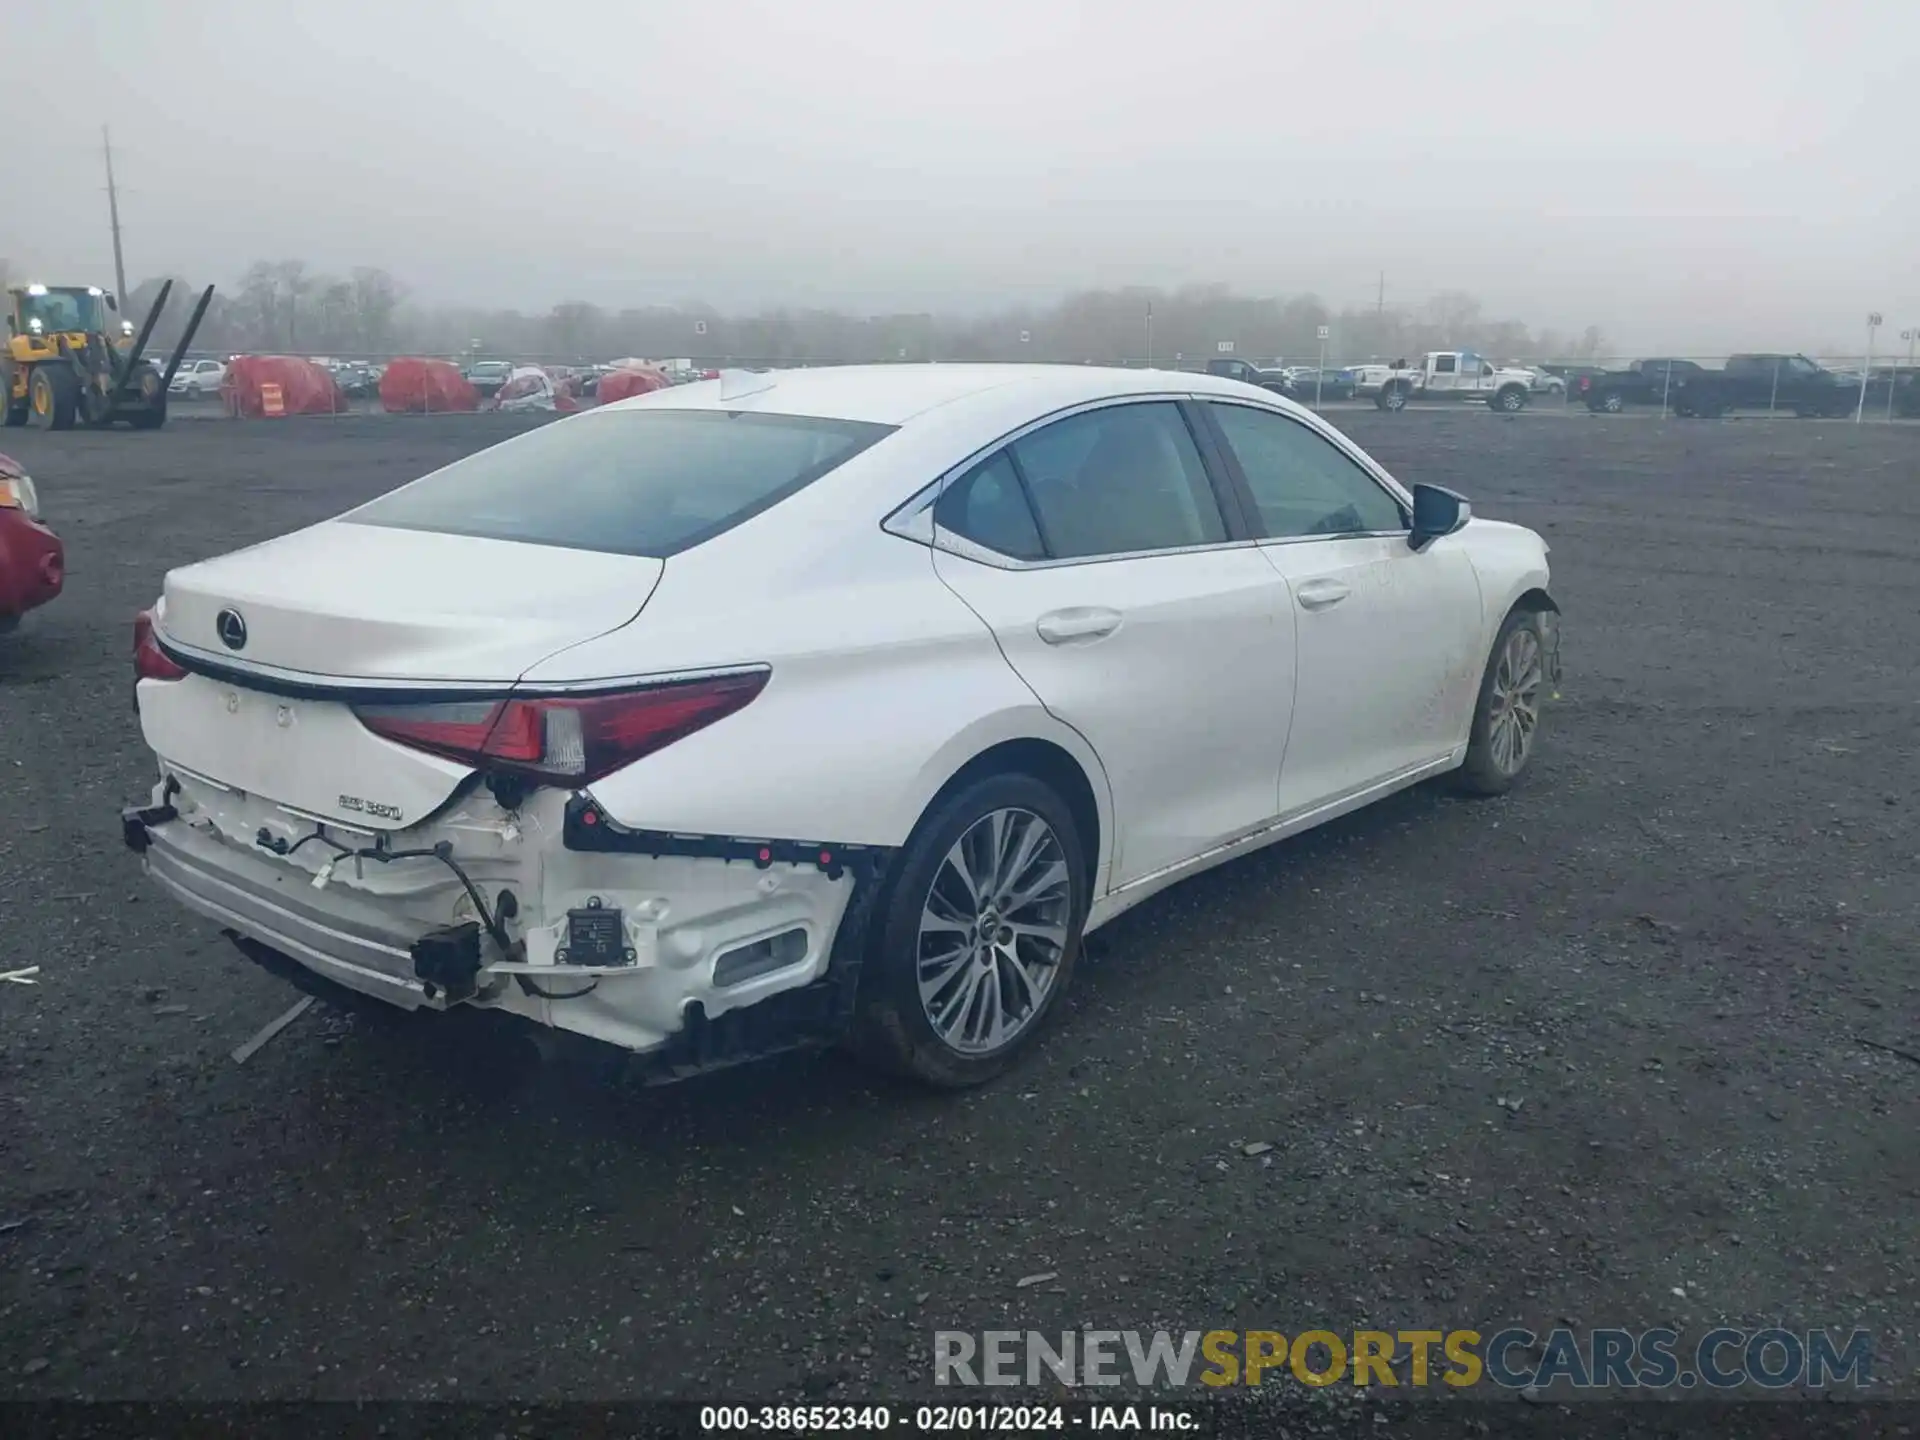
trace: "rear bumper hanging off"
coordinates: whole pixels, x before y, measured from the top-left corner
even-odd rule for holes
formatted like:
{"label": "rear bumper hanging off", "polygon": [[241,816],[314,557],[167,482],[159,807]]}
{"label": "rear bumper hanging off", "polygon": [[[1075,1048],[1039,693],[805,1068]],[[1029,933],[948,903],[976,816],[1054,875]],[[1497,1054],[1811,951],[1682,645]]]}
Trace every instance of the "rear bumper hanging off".
{"label": "rear bumper hanging off", "polygon": [[[521,938],[546,936],[547,951],[518,939],[507,956],[472,922],[430,925],[356,886],[309,887],[307,874],[272,852],[255,853],[200,824],[192,795],[173,805],[175,789],[161,789],[153,804],[121,811],[123,839],[152,878],[182,904],[216,922],[250,960],[324,998],[408,1010],[481,1009],[610,1044],[588,1046],[616,1059],[625,1050],[647,1081],[658,1084],[780,1052],[832,1044],[851,1022],[873,898],[891,851],[869,846],[638,831],[620,827],[583,794],[564,803],[561,847],[536,867],[551,874],[565,853],[577,854],[581,886],[606,895],[604,910],[547,907],[522,913]],[[555,926],[568,944],[594,920],[644,917],[647,891],[662,893],[694,933],[752,935],[802,923],[815,938],[806,961],[737,982],[721,974],[741,950],[677,951],[671,921],[611,962],[597,951],[579,958],[551,948]],[[526,887],[521,904],[536,906],[536,889]]]}

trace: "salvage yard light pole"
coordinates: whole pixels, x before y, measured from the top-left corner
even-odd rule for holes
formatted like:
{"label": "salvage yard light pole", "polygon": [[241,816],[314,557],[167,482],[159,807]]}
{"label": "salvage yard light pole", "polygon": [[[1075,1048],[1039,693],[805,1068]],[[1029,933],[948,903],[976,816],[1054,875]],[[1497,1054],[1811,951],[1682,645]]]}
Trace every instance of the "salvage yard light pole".
{"label": "salvage yard light pole", "polygon": [[[1908,343],[1906,367],[1909,372],[1913,369],[1915,361],[1915,343],[1920,337],[1920,329],[1910,328],[1901,332],[1900,338]],[[1887,419],[1890,424],[1894,416],[1894,401],[1900,378],[1900,371],[1898,365],[1889,383],[1887,401]]]}
{"label": "salvage yard light pole", "polygon": [[1864,411],[1864,405],[1872,366],[1875,332],[1882,322],[1883,316],[1878,312],[1873,312],[1867,318],[1867,344],[1856,414],[1856,425],[1862,422]]}

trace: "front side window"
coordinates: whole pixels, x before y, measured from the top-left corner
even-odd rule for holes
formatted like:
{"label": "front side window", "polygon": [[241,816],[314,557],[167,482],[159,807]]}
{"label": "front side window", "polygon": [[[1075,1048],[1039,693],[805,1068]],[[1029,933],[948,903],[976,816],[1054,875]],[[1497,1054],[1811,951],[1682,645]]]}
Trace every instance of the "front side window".
{"label": "front side window", "polygon": [[1225,541],[1226,528],[1197,447],[1177,404],[1169,402],[1149,402],[1100,408],[1065,418],[1015,441],[1009,449],[1026,483],[1049,554],[1056,558],[1085,558],[1196,546]]}
{"label": "front side window", "polygon": [[1267,535],[1274,538],[1360,534],[1406,529],[1407,521],[1397,500],[1346,454],[1304,425],[1272,411],[1215,403],[1210,408],[1244,474]]}
{"label": "front side window", "polygon": [[767,413],[659,409],[613,412],[550,424],[460,460],[340,517],[344,522],[660,558],[691,548],[776,504],[892,432],[888,425]]}

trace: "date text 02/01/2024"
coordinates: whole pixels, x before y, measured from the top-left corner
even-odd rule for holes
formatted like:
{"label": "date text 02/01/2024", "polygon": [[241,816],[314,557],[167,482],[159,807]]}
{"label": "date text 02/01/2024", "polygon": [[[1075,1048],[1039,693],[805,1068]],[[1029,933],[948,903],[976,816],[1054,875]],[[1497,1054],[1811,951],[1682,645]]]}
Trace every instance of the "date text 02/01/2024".
{"label": "date text 02/01/2024", "polygon": [[877,1433],[893,1430],[919,1434],[1032,1432],[1193,1433],[1205,1428],[1199,1414],[1181,1407],[1110,1404],[1044,1405],[940,1404],[896,1412],[888,1406],[701,1406],[699,1421],[701,1433],[817,1434],[834,1432]]}

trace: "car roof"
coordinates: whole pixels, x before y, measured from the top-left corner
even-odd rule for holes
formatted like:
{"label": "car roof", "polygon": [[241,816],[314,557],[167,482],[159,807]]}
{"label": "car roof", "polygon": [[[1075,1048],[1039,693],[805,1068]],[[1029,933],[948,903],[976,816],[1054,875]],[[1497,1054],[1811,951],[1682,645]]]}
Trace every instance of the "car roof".
{"label": "car roof", "polygon": [[604,407],[601,413],[636,408],[703,409],[798,415],[900,426],[930,411],[993,392],[1008,402],[1033,404],[1037,413],[1086,401],[1132,394],[1203,393],[1246,395],[1253,388],[1224,378],[1190,372],[1053,364],[904,364],[837,366],[775,371],[745,377],[746,386],[763,386],[748,393],[722,379],[658,391]]}

